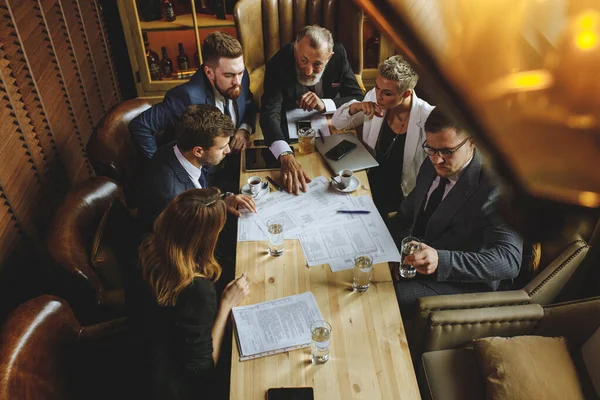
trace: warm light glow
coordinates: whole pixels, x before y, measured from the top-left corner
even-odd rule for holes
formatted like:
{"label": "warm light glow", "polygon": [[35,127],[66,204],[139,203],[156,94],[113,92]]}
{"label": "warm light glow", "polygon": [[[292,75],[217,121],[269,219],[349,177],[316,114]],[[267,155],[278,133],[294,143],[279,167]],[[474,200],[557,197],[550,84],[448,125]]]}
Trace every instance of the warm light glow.
{"label": "warm light glow", "polygon": [[578,23],[579,27],[583,30],[591,30],[596,28],[598,24],[599,20],[597,11],[589,10],[581,14],[579,18]]}
{"label": "warm light glow", "polygon": [[529,73],[521,74],[515,78],[515,82],[517,87],[524,88],[533,88],[541,86],[545,86],[547,80],[545,76],[538,72]]}
{"label": "warm light glow", "polygon": [[583,50],[587,50],[591,49],[597,45],[598,41],[598,36],[596,33],[587,31],[589,32],[584,32],[579,34],[576,39],[576,42],[577,46]]}
{"label": "warm light glow", "polygon": [[581,192],[578,197],[579,203],[584,206],[591,207],[598,207],[599,204],[600,206],[600,197],[597,193],[589,192],[585,191],[587,192]]}
{"label": "warm light glow", "polygon": [[575,40],[576,46],[583,50],[589,50],[593,48],[597,45],[599,40],[598,36],[600,27],[600,13],[593,10],[587,10],[578,17],[576,23],[577,28],[576,29]]}

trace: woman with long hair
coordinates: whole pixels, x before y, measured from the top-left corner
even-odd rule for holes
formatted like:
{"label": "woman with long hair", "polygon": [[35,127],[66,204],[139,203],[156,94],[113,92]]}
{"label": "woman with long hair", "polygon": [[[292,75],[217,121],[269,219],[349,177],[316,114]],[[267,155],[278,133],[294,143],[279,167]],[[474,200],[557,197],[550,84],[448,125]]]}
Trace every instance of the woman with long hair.
{"label": "woman with long hair", "polygon": [[353,100],[339,107],[333,115],[332,124],[338,129],[350,129],[362,126],[362,141],[378,161],[379,166],[368,170],[368,177],[374,201],[382,216],[397,210],[403,198],[409,194],[415,186],[417,173],[426,155],[421,146],[425,139],[424,124],[433,107],[417,96],[414,89],[418,80],[418,75],[401,56],[397,55],[384,60],[379,66],[374,88],[368,92],[362,102]]}
{"label": "woman with long hair", "polygon": [[149,375],[145,383],[150,385],[150,394],[154,399],[214,398],[214,369],[218,359],[227,321],[232,308],[240,303],[249,293],[249,285],[244,274],[227,285],[218,302],[214,284],[221,274],[221,268],[214,256],[214,251],[219,234],[226,222],[226,206],[217,188],[187,190],[176,197],[159,216],[154,224],[154,233],[145,238],[140,246],[140,278],[134,287],[135,296],[128,296],[133,302],[131,316],[141,349],[144,365]]}

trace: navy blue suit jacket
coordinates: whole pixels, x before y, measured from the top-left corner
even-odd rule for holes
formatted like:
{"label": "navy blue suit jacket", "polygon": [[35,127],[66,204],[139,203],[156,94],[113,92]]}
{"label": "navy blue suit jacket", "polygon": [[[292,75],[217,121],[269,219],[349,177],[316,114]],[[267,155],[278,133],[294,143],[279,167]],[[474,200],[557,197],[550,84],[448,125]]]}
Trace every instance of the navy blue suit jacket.
{"label": "navy blue suit jacket", "polygon": [[[138,210],[138,219],[144,232],[152,232],[153,223],[158,216],[175,197],[186,190],[192,189],[196,188],[189,176],[175,155],[173,147],[174,143],[170,143],[157,150],[145,169],[139,186],[140,202]],[[208,179],[209,185],[212,181],[209,174]]]}
{"label": "navy blue suit jacket", "polygon": [[[187,82],[171,89],[167,92],[162,102],[153,106],[131,121],[129,128],[130,132],[144,155],[149,158],[157,151],[157,144],[155,136],[158,132],[163,131],[163,142],[166,143],[174,140],[174,129],[180,117],[188,106],[194,104],[206,104],[215,105],[215,101],[213,87],[204,73],[204,65]],[[250,82],[248,73],[245,69],[242,81],[242,93],[236,101],[237,111],[237,129],[243,123],[250,125],[254,131],[255,127],[257,109],[253,102],[252,94],[249,87]]]}
{"label": "navy blue suit jacket", "polygon": [[[482,168],[482,160],[476,149],[473,158],[456,183],[440,204],[429,220],[422,241],[438,251],[438,268],[434,277],[439,282],[463,283],[467,285],[477,283],[488,290],[496,290],[501,280],[514,279],[518,274],[522,258],[522,239],[500,220],[496,212],[496,203],[499,191]],[[419,171],[414,189],[402,203],[398,212],[391,224],[392,234],[397,243],[412,233],[432,183],[437,175],[430,159],[426,157]]]}

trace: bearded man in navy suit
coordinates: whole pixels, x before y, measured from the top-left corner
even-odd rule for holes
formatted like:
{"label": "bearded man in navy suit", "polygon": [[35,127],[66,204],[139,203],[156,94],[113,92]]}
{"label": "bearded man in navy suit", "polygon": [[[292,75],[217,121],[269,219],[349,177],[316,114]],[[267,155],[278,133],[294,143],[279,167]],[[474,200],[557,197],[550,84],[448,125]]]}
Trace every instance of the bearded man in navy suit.
{"label": "bearded man in navy suit", "polygon": [[250,135],[255,129],[257,111],[249,87],[249,75],[244,66],[242,47],[238,40],[227,34],[215,31],[206,37],[202,47],[204,63],[188,82],[169,90],[162,101],[144,112],[130,122],[129,130],[144,156],[151,158],[157,149],[156,135],[163,130],[162,142],[167,143],[174,140],[175,127],[188,105],[207,104],[216,107],[233,121],[236,131],[229,143],[233,154],[248,146]]}

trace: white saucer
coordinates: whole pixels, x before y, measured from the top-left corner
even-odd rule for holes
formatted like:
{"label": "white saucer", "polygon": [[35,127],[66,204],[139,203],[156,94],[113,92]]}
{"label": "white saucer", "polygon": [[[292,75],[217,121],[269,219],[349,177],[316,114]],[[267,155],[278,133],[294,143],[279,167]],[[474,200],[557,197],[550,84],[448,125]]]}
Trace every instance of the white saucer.
{"label": "white saucer", "polygon": [[255,198],[261,198],[268,194],[270,191],[270,189],[268,185],[265,189],[261,189],[255,196],[251,193],[249,184],[245,184],[241,189],[241,191],[240,191],[242,194],[251,196]]}
{"label": "white saucer", "polygon": [[348,186],[347,187],[342,189],[341,187],[340,176],[337,176],[331,179],[332,187],[338,191],[346,193],[349,193],[354,191],[358,189],[360,182],[356,176],[353,176],[350,181]]}

